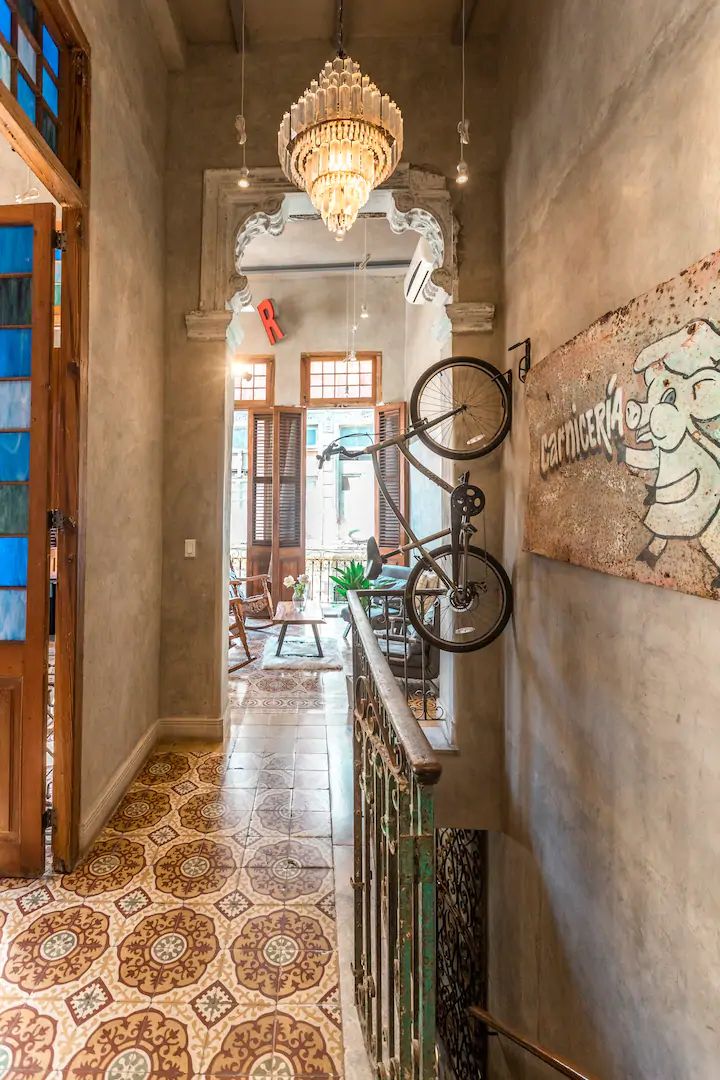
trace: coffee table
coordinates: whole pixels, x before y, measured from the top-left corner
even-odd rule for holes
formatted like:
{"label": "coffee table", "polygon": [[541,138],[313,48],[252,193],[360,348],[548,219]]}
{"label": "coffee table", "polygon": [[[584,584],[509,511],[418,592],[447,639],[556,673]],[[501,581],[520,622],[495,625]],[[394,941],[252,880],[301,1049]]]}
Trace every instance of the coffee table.
{"label": "coffee table", "polygon": [[315,640],[318,657],[324,657],[319,636],[317,626],[325,623],[320,604],[315,601],[307,600],[303,611],[297,610],[292,601],[279,601],[273,622],[281,625],[276,652],[276,656],[280,656],[285,637],[289,626],[311,626]]}

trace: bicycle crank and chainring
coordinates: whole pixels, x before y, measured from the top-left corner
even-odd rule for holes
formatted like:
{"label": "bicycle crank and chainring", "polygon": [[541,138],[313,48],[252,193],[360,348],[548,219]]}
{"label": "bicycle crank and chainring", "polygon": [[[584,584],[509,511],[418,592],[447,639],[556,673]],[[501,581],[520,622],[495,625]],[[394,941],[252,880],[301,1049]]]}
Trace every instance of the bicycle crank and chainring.
{"label": "bicycle crank and chainring", "polygon": [[483,491],[474,484],[464,483],[457,486],[453,491],[451,497],[451,506],[453,510],[462,514],[467,518],[475,516],[481,513],[485,505],[485,496]]}

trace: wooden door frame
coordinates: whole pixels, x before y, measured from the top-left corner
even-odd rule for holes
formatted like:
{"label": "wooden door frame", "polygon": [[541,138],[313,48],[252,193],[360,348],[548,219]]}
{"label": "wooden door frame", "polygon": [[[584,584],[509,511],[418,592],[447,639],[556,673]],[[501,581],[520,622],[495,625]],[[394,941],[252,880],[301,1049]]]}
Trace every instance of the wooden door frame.
{"label": "wooden door frame", "polygon": [[61,206],[64,242],[60,363],[52,401],[50,506],[61,510],[65,524],[58,531],[58,587],[56,597],[56,633],[53,863],[57,870],[70,870],[78,858],[81,762],[82,652],[85,539],[84,523],[89,321],[89,265],[88,220],[90,181],[90,47],[70,0],[40,0],[48,10],[71,56],[64,84],[67,103],[60,140],[60,151],[65,163],[54,154],[5,85],[0,82],[0,135],[4,137]]}

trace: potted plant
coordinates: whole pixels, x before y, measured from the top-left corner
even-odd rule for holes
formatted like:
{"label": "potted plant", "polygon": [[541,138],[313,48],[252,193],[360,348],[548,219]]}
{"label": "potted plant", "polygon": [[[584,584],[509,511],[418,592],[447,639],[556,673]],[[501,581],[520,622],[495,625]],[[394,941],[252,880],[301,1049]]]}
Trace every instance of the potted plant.
{"label": "potted plant", "polygon": [[306,595],[309,583],[309,576],[303,572],[296,578],[291,575],[287,575],[283,580],[284,586],[292,589],[292,598],[294,607],[298,611],[303,611],[306,603]]}
{"label": "potted plant", "polygon": [[[353,559],[343,568],[335,567],[336,573],[330,576],[330,580],[334,583],[338,597],[342,600],[346,600],[349,591],[355,591],[380,588],[396,584],[392,579],[380,577],[371,581],[366,575],[364,564],[357,560]],[[369,599],[364,596],[361,600],[367,611],[369,607]]]}

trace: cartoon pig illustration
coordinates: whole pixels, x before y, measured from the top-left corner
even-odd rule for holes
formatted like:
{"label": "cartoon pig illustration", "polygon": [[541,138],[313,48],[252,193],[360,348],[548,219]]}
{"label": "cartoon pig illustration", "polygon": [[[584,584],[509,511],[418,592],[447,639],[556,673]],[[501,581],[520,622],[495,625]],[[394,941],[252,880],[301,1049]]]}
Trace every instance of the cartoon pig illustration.
{"label": "cartoon pig illustration", "polygon": [[645,400],[629,400],[626,407],[626,426],[634,432],[636,445],[624,447],[624,460],[631,469],[658,470],[645,502],[649,508],[643,522],[654,536],[637,558],[653,568],[664,552],[670,539],[696,539],[712,563],[716,574],[711,587],[720,590],[720,442],[717,433],[712,434],[702,425],[720,417],[720,333],[707,321],[698,319],[645,348],[637,356],[633,371],[643,373],[647,389]]}

